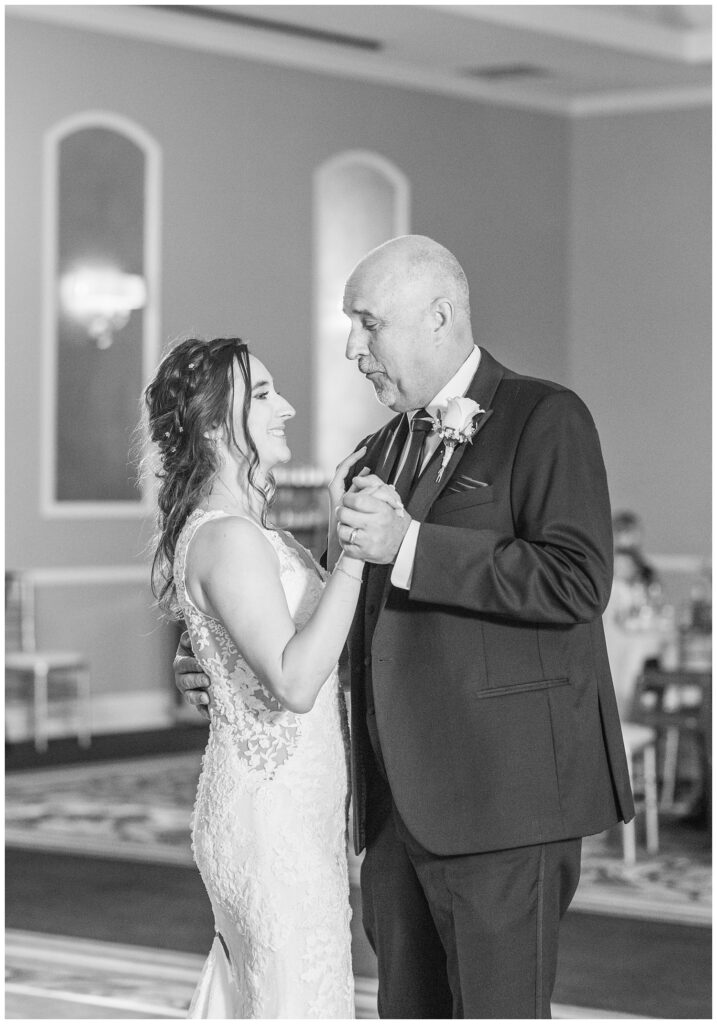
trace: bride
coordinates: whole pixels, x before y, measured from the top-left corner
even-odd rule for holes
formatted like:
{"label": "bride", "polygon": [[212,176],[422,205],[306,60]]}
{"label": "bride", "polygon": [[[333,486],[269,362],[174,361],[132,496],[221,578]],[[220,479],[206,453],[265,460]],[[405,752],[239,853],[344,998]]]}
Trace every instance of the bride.
{"label": "bride", "polygon": [[[213,906],[216,935],[188,1012],[190,1018],[350,1018],[354,1016],[346,837],[348,729],[336,664],[351,624],[360,589],[363,563],[342,553],[329,577],[288,533],[271,527],[267,519],[273,467],[290,459],[284,427],[296,411],[276,390],[270,373],[239,338],[182,341],[167,353],[145,395],[150,434],[159,452],[158,537],[152,572],[153,588],[163,608],[185,619],[194,653],[210,680],[210,731],[199,780],[192,827],[194,856]],[[341,501],[348,472],[365,452],[361,448],[340,463],[328,490],[333,510]],[[400,509],[397,492],[383,485],[379,495]],[[335,530],[329,541],[330,556],[339,551]]]}

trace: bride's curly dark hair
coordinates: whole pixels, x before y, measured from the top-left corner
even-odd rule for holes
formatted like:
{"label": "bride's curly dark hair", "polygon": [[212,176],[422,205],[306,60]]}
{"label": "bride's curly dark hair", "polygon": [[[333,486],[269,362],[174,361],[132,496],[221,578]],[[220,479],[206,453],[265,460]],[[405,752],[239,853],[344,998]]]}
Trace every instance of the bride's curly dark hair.
{"label": "bride's curly dark hair", "polygon": [[[173,617],[179,617],[173,571],[177,538],[189,515],[209,492],[220,463],[214,442],[209,435],[221,426],[229,439],[248,459],[248,482],[261,498],[261,517],[264,527],[275,485],[270,474],[265,482],[257,480],[259,456],[247,426],[252,387],[248,347],[240,338],[217,338],[209,341],[191,338],[173,345],[162,360],[151,383],[146,388],[143,395],[150,441],[155,442],[158,459],[154,472],[159,482],[156,545],[151,569],[152,590],[160,606]],[[241,449],[234,432],[232,412],[237,364],[244,383],[242,426],[248,452]]]}

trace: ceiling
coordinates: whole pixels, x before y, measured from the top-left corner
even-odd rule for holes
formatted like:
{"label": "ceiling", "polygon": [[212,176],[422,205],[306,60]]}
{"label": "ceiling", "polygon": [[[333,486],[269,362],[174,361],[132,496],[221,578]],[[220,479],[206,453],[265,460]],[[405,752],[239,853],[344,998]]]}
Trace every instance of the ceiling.
{"label": "ceiling", "polygon": [[711,101],[711,5],[471,5],[449,4],[395,5],[374,4],[292,5],[256,4],[230,5],[90,5],[78,6],[6,6],[8,15],[50,20],[280,64],[513,106],[578,116],[612,111],[705,105]]}

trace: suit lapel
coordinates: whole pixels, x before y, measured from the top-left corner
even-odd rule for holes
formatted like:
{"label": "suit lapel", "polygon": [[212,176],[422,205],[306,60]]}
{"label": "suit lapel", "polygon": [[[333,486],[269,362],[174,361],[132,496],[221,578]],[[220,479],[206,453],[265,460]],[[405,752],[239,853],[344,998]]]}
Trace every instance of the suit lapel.
{"label": "suit lapel", "polygon": [[[385,444],[383,453],[379,453],[379,457],[374,471],[385,483],[390,479],[397,461],[403,449],[409,433],[409,424],[407,414],[402,414],[396,429],[392,430],[388,444]],[[389,425],[395,425],[395,419]]]}
{"label": "suit lapel", "polygon": [[[365,466],[386,483],[390,478],[397,460],[400,456],[409,432],[408,418],[406,414],[401,414],[390,421],[367,442],[367,451],[365,456],[353,469],[356,474]],[[367,563],[363,576],[366,581],[366,600],[371,593],[379,598],[384,586],[387,572],[390,566]]]}
{"label": "suit lapel", "polygon": [[[444,447],[442,442],[432,456],[419,478],[406,506],[409,514],[415,519],[423,521],[430,507],[437,499],[450,480],[469,444],[457,445],[438,483],[436,480],[443,456]],[[493,409],[487,409],[478,421],[473,438],[473,444],[477,435],[493,414]]]}
{"label": "suit lapel", "polygon": [[[441,443],[420,476],[406,506],[412,518],[423,521],[432,505],[437,499],[450,480],[468,446],[464,444],[456,447],[439,483],[435,481],[442,459],[444,447]],[[479,433],[487,423],[493,413],[491,406],[496,391],[504,373],[503,367],[483,348],[479,367],[465,395],[486,410],[478,419],[473,440],[474,445]]]}
{"label": "suit lapel", "polygon": [[363,442],[366,446],[367,450],[363,458],[353,466],[347,480],[347,490],[355,476],[366,466],[385,482],[389,475],[397,457],[401,450],[401,443],[400,436],[404,428],[401,416],[405,422],[405,432],[409,431],[406,416],[402,414],[395,417]]}
{"label": "suit lapel", "polygon": [[[449,481],[456,469],[468,445],[460,445],[455,449],[439,483],[435,482],[442,457],[443,447],[441,443],[421,474],[407,503],[406,508],[411,517],[420,522],[424,521],[429,510]],[[473,439],[474,444],[479,433],[493,414],[491,406],[498,387],[504,375],[504,368],[485,349],[481,349],[481,360],[477,371],[466,393],[466,397],[470,398],[480,404],[486,411],[479,419]],[[381,610],[386,602],[390,588],[390,577],[392,566],[372,567],[372,576],[374,569],[381,568],[385,571],[383,591],[381,597]]]}

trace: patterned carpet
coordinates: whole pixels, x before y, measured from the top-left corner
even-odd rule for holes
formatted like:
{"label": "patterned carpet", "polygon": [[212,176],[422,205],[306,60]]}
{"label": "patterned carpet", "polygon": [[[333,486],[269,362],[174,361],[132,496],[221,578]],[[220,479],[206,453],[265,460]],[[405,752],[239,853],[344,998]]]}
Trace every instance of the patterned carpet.
{"label": "patterned carpet", "polygon": [[[6,776],[6,843],[12,847],[42,849],[163,863],[190,864],[189,823],[201,755],[194,752],[58,768],[16,772]],[[623,863],[619,829],[607,834],[587,839],[584,845],[581,883],[572,905],[573,909],[619,916],[706,925],[711,922],[711,860],[709,849],[682,851],[672,843],[659,855],[650,857],[639,847],[637,864],[629,868]],[[358,882],[358,861],[351,862],[352,880]]]}

